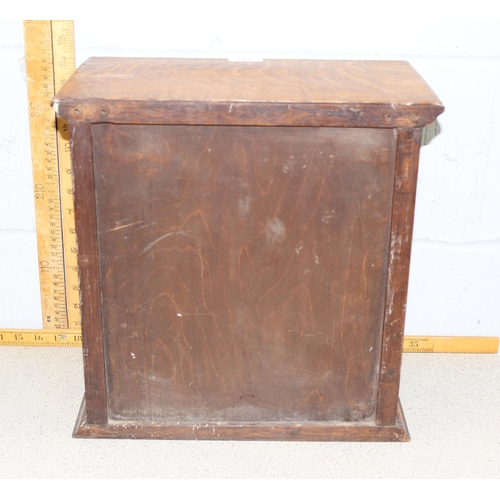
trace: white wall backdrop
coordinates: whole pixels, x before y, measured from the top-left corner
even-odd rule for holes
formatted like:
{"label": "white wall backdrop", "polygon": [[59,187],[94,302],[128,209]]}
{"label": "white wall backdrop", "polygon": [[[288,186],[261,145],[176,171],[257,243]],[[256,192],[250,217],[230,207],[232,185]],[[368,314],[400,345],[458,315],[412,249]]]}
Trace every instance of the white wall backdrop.
{"label": "white wall backdrop", "polygon": [[[343,22],[317,11],[307,16],[239,16],[237,24],[209,9],[203,16],[165,15],[155,21],[75,21],[77,66],[91,56],[222,57],[361,59],[407,59],[424,78],[445,105],[446,111],[439,119],[442,131],[430,144],[422,148],[418,189],[406,330],[408,335],[500,335],[500,23],[496,21],[410,21],[395,23]],[[2,21],[0,25],[0,242],[0,328],[41,328],[30,155],[26,86],[19,64],[24,52],[22,21]]]}

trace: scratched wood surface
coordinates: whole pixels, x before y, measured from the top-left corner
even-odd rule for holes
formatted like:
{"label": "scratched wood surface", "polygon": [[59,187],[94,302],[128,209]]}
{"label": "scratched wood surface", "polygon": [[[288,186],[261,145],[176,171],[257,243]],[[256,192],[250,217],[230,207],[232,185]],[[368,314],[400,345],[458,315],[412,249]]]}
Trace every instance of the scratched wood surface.
{"label": "scratched wood surface", "polygon": [[75,179],[75,206],[82,299],[82,316],[86,393],[74,435],[84,437],[114,437],[184,439],[409,440],[398,394],[421,127],[434,121],[444,108],[430,88],[408,63],[399,61],[311,61],[271,60],[258,63],[235,63],[222,60],[91,58],[74,74],[52,102],[57,114],[70,122]]}
{"label": "scratched wood surface", "polygon": [[75,204],[75,222],[77,234],[78,252],[78,260],[82,315],[82,340],[85,380],[86,409],[88,421],[97,424],[107,423],[106,389],[104,361],[104,340],[102,322],[102,307],[100,301],[101,284],[99,270],[98,239],[95,200],[96,196],[94,177],[92,173],[93,167],[92,144],[92,132],[90,124],[73,124],[69,125],[72,144],[71,149],[75,190],[74,198]]}
{"label": "scratched wood surface", "polygon": [[424,126],[432,122],[444,110],[441,102],[417,72],[406,61],[267,60],[260,62],[234,62],[218,59],[95,58],[89,58],[77,71],[57,96],[56,103],[60,116],[70,121],[110,121],[128,123],[214,124],[225,125],[283,125],[384,127],[388,128]]}
{"label": "scratched wood surface", "polygon": [[391,103],[395,105],[414,103],[441,106],[440,100],[407,61],[266,60],[261,62],[236,62],[219,59],[110,58],[94,58],[87,59],[58,95],[59,99],[83,100],[96,99],[127,101],[138,100],[211,101],[298,102]]}
{"label": "scratched wood surface", "polygon": [[355,129],[272,127],[224,127],[97,124],[92,129],[97,222],[109,415],[111,420],[146,421],[330,421],[357,422],[373,420],[377,399],[397,136],[393,129]]}

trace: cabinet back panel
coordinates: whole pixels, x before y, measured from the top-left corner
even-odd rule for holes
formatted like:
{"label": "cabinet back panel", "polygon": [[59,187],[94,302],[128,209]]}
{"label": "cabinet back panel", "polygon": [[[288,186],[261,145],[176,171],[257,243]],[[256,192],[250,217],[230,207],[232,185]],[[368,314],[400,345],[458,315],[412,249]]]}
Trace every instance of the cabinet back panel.
{"label": "cabinet back panel", "polygon": [[109,419],[148,422],[206,421],[372,421],[376,410],[397,137],[394,129],[143,125],[93,124],[92,128],[101,290]]}

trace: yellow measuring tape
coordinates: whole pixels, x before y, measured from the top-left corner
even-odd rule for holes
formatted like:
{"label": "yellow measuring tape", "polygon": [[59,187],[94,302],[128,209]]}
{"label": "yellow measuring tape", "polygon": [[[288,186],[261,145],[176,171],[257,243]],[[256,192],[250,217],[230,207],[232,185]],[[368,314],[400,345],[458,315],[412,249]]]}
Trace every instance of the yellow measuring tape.
{"label": "yellow measuring tape", "polygon": [[403,352],[412,353],[497,353],[499,348],[499,337],[471,337],[449,336],[415,337],[417,336],[404,336],[404,343]]}
{"label": "yellow measuring tape", "polygon": [[57,329],[30,330],[22,329],[11,329],[9,330],[0,330],[0,345],[13,346],[47,346],[70,347],[78,347],[82,345],[82,338],[80,330]]}
{"label": "yellow measuring tape", "polygon": [[[403,353],[463,353],[494,354],[498,352],[499,346],[499,337],[460,337],[454,336],[448,337],[442,336],[422,337],[404,336]],[[44,329],[46,330],[0,330],[0,345],[21,346],[81,346],[81,330],[60,329],[54,330]]]}
{"label": "yellow measuring tape", "polygon": [[76,238],[74,226],[71,165],[68,126],[63,121],[57,120],[50,104],[51,99],[75,70],[74,32],[73,21],[24,21],[26,71],[27,81],[35,205],[39,271],[44,329],[77,329],[81,327],[79,300]]}
{"label": "yellow measuring tape", "polygon": [[[51,99],[73,72],[75,68],[74,33],[73,21],[24,21],[25,47],[33,172],[39,269],[44,330],[26,330],[0,329],[0,345],[23,346],[81,346],[78,270],[76,256],[76,240],[73,211],[72,180],[68,128],[65,122],[57,120],[50,104]],[[499,343],[498,337],[420,337],[406,336],[404,340],[403,352],[441,352],[498,353]]]}

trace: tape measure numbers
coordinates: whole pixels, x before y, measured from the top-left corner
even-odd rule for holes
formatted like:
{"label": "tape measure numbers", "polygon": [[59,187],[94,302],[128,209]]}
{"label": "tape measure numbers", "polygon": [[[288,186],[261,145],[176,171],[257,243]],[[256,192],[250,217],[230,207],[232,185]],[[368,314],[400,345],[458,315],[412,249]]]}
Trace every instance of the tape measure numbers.
{"label": "tape measure numbers", "polygon": [[[404,338],[403,353],[462,353],[495,354],[499,351],[499,337],[415,337],[409,336]],[[81,347],[81,331],[76,329],[13,330],[5,329],[0,329],[0,345],[19,346],[58,346]]]}
{"label": "tape measure numbers", "polygon": [[498,353],[499,345],[499,337],[471,337],[449,336],[438,336],[426,337],[404,336],[403,352],[408,353],[464,353],[493,354]]}
{"label": "tape measure numbers", "polygon": [[50,103],[51,99],[75,69],[73,21],[24,21],[25,51],[34,189],[38,254],[38,260],[44,329],[58,329],[77,328],[81,326],[79,304],[78,273],[76,261],[76,238],[74,227],[71,166],[67,123],[57,121]]}
{"label": "tape measure numbers", "polygon": [[30,330],[23,329],[21,330],[0,330],[0,345],[13,346],[47,346],[70,347],[80,347],[82,343],[81,331],[64,329]]}
{"label": "tape measure numbers", "polygon": [[[74,220],[73,189],[68,128],[64,121],[56,120],[55,114],[50,105],[50,100],[75,70],[74,39],[73,21],[24,21],[26,64],[28,87],[29,111],[39,263],[39,270],[44,330],[22,330],[0,329],[0,345],[61,346],[81,346],[81,325],[76,240]],[[499,337],[425,337],[405,336],[403,352],[410,353],[440,352],[473,353],[498,353]]]}

